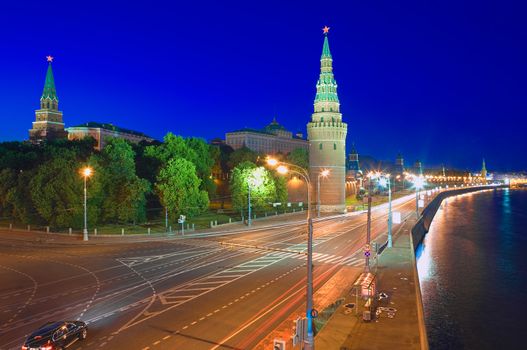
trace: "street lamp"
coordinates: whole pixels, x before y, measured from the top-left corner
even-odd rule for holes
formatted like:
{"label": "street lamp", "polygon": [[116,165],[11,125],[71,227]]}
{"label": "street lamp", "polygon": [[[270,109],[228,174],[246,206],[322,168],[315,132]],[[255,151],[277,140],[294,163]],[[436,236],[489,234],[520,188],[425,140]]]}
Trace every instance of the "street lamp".
{"label": "street lamp", "polygon": [[392,200],[391,185],[390,174],[384,174],[386,175],[382,175],[379,181],[379,183],[383,188],[387,185],[388,189],[388,194],[389,198],[388,199],[389,205],[388,226],[388,247],[391,248],[392,246]]}
{"label": "street lamp", "polygon": [[419,191],[424,188],[425,182],[425,181],[422,175],[418,175],[420,176],[414,176],[413,179],[413,183],[414,187],[416,190],[416,214],[417,220],[419,217]]}
{"label": "street lamp", "polygon": [[93,174],[93,170],[89,167],[84,167],[86,168],[82,169],[82,174],[84,178],[84,222],[83,237],[83,241],[88,241],[87,217],[87,178],[89,177]]}
{"label": "street lamp", "polygon": [[273,158],[267,158],[267,164],[273,167],[276,167],[277,172],[281,174],[286,174],[289,172],[295,173],[304,179],[307,185],[308,197],[308,211],[307,215],[308,237],[307,247],[308,251],[307,258],[307,275],[306,298],[307,337],[304,349],[309,350],[314,350],[314,344],[313,319],[312,313],[313,309],[313,273],[312,269],[313,265],[312,262],[313,246],[313,227],[311,211],[311,195],[312,187],[309,175],[307,170],[301,167],[291,164],[280,162]]}
{"label": "street lamp", "polygon": [[320,181],[321,177],[322,177],[326,178],[329,174],[331,172],[327,169],[325,169],[318,174],[317,179],[317,217],[320,217]]}

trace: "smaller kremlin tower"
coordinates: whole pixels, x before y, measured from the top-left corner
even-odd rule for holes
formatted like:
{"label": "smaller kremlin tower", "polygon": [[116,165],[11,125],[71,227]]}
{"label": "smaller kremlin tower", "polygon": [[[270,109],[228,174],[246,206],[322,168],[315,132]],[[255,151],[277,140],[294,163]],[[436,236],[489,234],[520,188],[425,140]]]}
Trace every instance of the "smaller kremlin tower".
{"label": "smaller kremlin tower", "polygon": [[43,93],[40,99],[40,109],[35,111],[36,118],[32,125],[34,126],[29,131],[29,139],[31,142],[38,143],[49,140],[56,139],[67,138],[67,133],[64,128],[62,112],[58,110],[58,103],[59,101],[56,92],[52,67],[53,56],[47,56],[48,65]]}

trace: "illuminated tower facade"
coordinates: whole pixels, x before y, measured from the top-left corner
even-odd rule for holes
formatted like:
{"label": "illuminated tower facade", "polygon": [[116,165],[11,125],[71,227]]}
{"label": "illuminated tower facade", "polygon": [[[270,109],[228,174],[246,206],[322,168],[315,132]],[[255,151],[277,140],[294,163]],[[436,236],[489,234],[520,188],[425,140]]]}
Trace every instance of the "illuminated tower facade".
{"label": "illuminated tower facade", "polygon": [[338,212],[342,213],[346,211],[345,196],[346,156],[346,148],[347,124],[342,122],[342,115],[340,111],[340,105],[337,93],[337,84],[334,77],[332,62],[328,39],[329,27],[324,27],[324,38],[319,79],[316,86],[316,95],[314,103],[314,112],[310,121],[307,125],[307,130],[309,142],[309,170],[312,183],[316,184],[319,173],[326,169],[330,170],[330,175],[324,179],[320,188],[320,211],[325,212]]}
{"label": "illuminated tower facade", "polygon": [[481,175],[482,181],[485,185],[487,182],[487,172],[485,159],[483,159],[482,164]]}
{"label": "illuminated tower facade", "polygon": [[34,126],[29,131],[29,138],[31,142],[39,143],[43,141],[61,138],[67,138],[67,133],[64,128],[62,112],[58,110],[58,103],[59,101],[56,92],[52,67],[53,57],[47,55],[48,66],[43,93],[40,99],[40,109],[35,111],[36,118],[32,125]]}

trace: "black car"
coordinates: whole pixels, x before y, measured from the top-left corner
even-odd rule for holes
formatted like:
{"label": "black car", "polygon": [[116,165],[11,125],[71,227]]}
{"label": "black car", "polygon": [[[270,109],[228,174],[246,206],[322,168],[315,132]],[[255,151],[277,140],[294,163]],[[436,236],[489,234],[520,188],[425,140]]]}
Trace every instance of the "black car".
{"label": "black car", "polygon": [[59,322],[49,322],[40,327],[37,331],[33,332],[27,339],[22,348],[22,350],[61,350],[67,348],[78,340],[84,340],[87,335],[87,325],[81,321],[61,321]]}

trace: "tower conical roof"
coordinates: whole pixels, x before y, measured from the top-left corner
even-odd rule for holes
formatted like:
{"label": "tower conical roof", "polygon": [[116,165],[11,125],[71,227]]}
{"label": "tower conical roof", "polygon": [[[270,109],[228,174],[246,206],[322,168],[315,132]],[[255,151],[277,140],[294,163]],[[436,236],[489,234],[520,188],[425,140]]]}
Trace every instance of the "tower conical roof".
{"label": "tower conical roof", "polygon": [[323,48],[322,53],[321,59],[326,58],[332,58],[329,46],[328,38],[327,33],[324,38]]}
{"label": "tower conical roof", "polygon": [[45,83],[43,93],[41,99],[47,99],[54,100],[58,101],[58,98],[56,94],[56,90],[55,86],[53,73],[52,71],[51,62],[49,62],[48,68],[47,70]]}
{"label": "tower conical roof", "polygon": [[329,47],[328,36],[325,32],[324,39],[323,48],[321,58],[320,74],[319,79],[317,83],[317,93],[315,98],[315,102],[334,102],[339,103],[337,92],[337,84],[333,73],[332,58]]}
{"label": "tower conical roof", "polygon": [[483,157],[482,166],[482,172],[483,170],[486,171],[486,163],[484,158]]}

